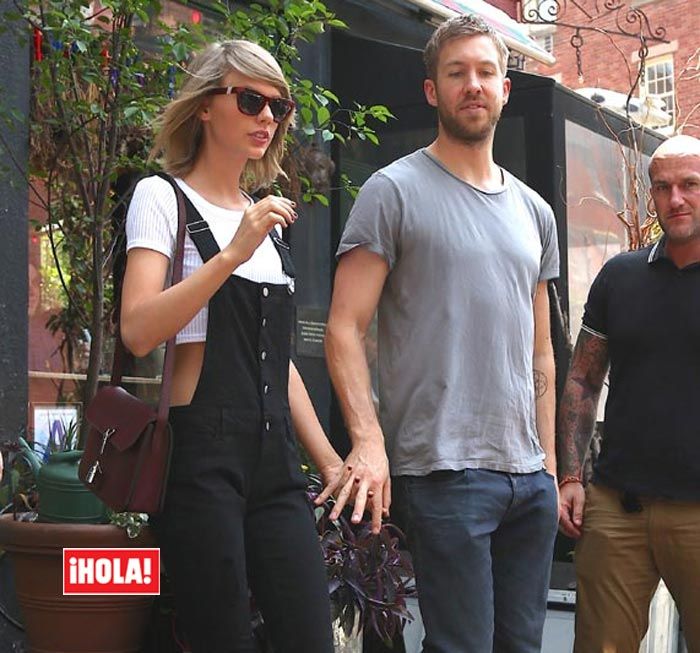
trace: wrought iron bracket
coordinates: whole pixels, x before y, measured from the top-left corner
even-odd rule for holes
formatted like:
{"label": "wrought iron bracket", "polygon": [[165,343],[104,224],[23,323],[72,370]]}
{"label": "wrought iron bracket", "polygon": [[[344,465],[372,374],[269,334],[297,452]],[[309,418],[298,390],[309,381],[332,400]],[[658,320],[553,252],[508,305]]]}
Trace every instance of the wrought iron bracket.
{"label": "wrought iron bracket", "polygon": [[[584,33],[590,31],[615,36],[638,39],[640,45],[638,53],[640,62],[644,62],[648,53],[648,44],[656,42],[661,43],[668,43],[665,27],[653,27],[648,16],[641,8],[632,6],[622,0],[521,0],[521,22],[527,24],[549,26],[566,27],[574,30],[569,42],[576,52],[577,70],[579,76],[583,76],[582,53],[584,45]],[[583,14],[585,22],[575,23],[566,20],[566,13],[570,10],[576,9]],[[614,25],[606,27],[599,25],[604,19],[609,24],[609,16],[612,16]]]}

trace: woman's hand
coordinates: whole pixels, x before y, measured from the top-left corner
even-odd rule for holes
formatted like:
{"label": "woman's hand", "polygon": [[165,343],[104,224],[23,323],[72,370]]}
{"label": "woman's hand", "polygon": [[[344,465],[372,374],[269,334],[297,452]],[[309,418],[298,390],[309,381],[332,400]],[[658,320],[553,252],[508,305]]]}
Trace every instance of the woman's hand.
{"label": "woman's hand", "polygon": [[336,460],[320,468],[319,469],[324,488],[343,475],[343,461],[340,457],[336,455]]}
{"label": "woman's hand", "polygon": [[376,534],[380,531],[382,517],[388,516],[391,499],[391,478],[389,474],[389,467],[382,436],[381,439],[368,439],[357,441],[344,463],[342,468],[329,483],[326,483],[323,491],[315,500],[316,505],[321,505],[331,494],[337,498],[330,515],[330,519],[337,519],[346,505],[354,504],[351,522],[357,525],[362,519],[366,508],[371,513],[372,525],[372,532]]}
{"label": "woman's hand", "polygon": [[239,227],[226,250],[234,250],[238,259],[242,262],[248,261],[270,231],[277,224],[285,228],[294,222],[297,217],[295,210],[296,203],[285,197],[270,195],[245,210]]}

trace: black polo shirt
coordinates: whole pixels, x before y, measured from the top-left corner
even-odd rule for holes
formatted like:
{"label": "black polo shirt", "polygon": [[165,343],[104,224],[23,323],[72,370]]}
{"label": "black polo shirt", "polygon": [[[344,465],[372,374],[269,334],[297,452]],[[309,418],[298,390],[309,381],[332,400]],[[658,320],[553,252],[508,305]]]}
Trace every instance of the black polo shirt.
{"label": "black polo shirt", "polygon": [[616,256],[603,267],[591,287],[583,320],[583,329],[607,339],[610,359],[609,393],[605,409],[605,429],[601,452],[595,468],[594,479],[606,485],[645,496],[683,500],[700,500],[700,263],[679,270],[665,254],[663,240],[652,247]]}

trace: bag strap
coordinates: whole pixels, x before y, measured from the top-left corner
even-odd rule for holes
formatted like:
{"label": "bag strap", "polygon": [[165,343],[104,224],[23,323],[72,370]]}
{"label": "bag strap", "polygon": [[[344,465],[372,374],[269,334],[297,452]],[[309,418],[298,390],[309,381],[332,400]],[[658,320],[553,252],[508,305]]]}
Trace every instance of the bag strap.
{"label": "bag strap", "polygon": [[[154,436],[162,433],[167,424],[174,366],[175,334],[167,341],[163,366],[160,396],[158,407],[156,428]],[[178,209],[178,224],[176,246],[170,285],[174,285],[182,281],[186,216],[185,200],[184,195],[173,178],[165,173],[158,173],[158,175],[170,183],[175,191]],[[126,349],[121,338],[120,325],[120,315],[116,318],[116,341],[110,385],[120,385],[125,361],[132,356]]]}

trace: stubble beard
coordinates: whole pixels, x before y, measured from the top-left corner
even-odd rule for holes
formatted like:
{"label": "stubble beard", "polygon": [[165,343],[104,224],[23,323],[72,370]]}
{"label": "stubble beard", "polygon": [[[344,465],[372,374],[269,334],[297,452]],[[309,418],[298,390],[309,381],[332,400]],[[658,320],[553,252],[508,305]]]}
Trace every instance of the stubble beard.
{"label": "stubble beard", "polygon": [[700,226],[694,220],[685,230],[684,228],[680,234],[678,227],[666,224],[664,220],[659,220],[660,225],[669,242],[673,245],[684,245],[696,241],[700,241]]}
{"label": "stubble beard", "polygon": [[441,127],[449,137],[466,145],[475,145],[486,141],[492,134],[501,116],[501,110],[490,112],[486,122],[478,125],[471,125],[459,119],[445,110],[438,104],[438,115]]}

